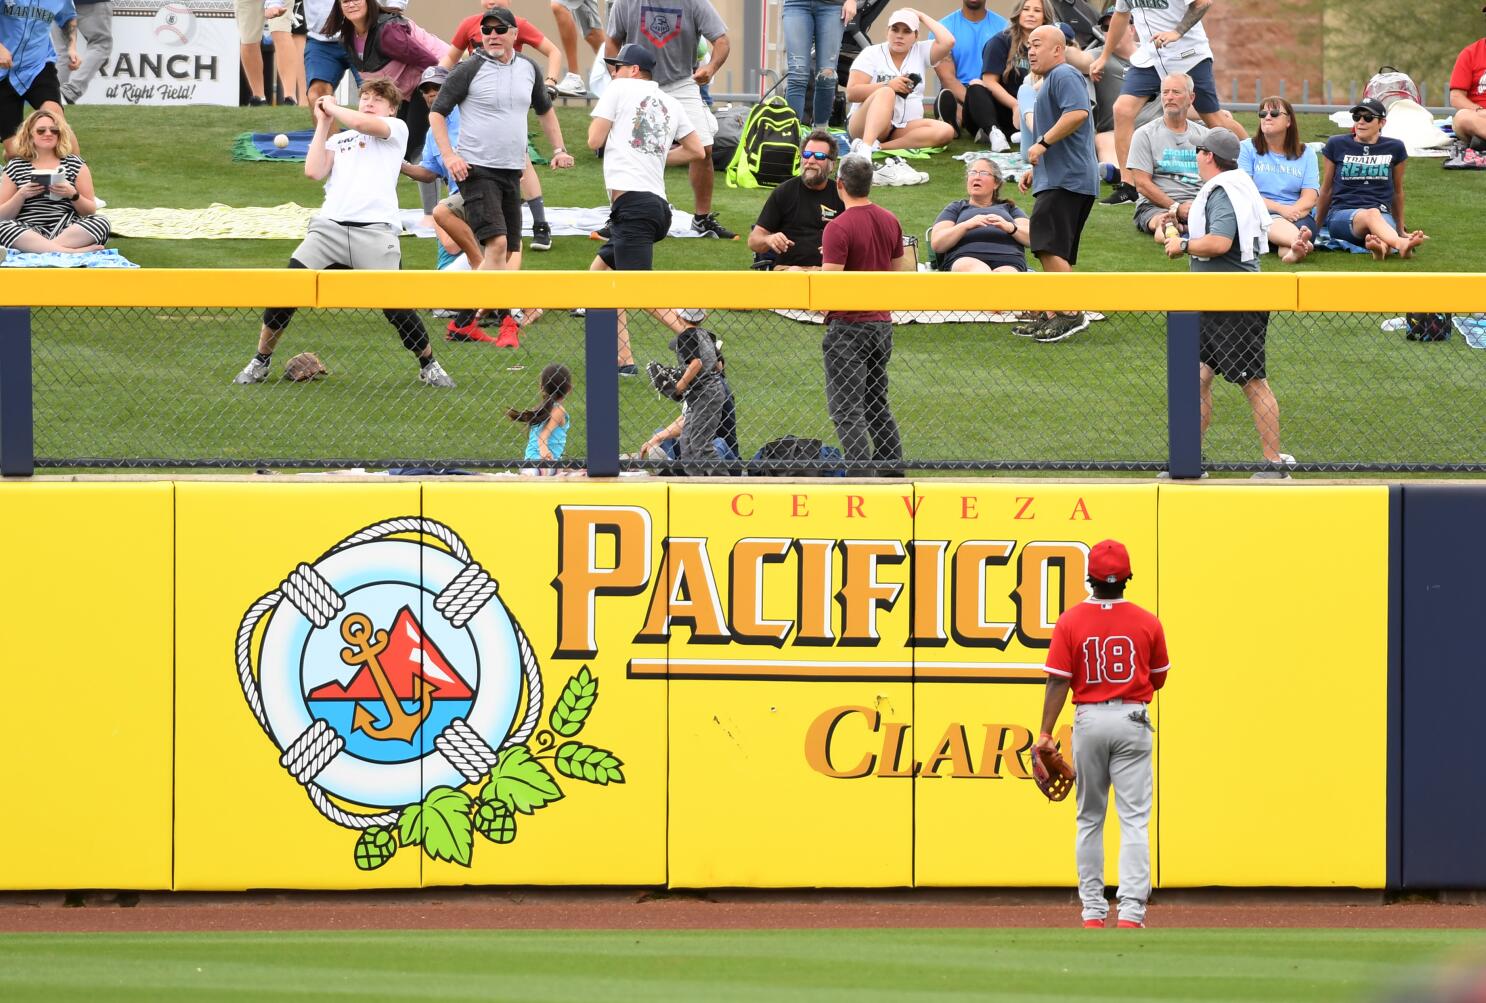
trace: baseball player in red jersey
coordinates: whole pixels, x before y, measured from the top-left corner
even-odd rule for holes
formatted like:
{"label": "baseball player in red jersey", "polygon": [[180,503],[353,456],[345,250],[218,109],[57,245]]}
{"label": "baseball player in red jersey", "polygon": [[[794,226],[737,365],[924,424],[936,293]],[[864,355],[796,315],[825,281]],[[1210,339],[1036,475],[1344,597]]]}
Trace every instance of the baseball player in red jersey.
{"label": "baseball player in red jersey", "polygon": [[1122,597],[1131,574],[1128,551],[1119,541],[1105,540],[1091,548],[1088,564],[1091,598],[1059,616],[1045,667],[1048,677],[1038,748],[1054,746],[1052,733],[1070,688],[1074,701],[1073,752],[1077,807],[1076,857],[1084,927],[1104,927],[1109,907],[1104,895],[1103,831],[1111,785],[1121,825],[1118,927],[1143,927],[1151,882],[1148,831],[1152,802],[1152,730],[1146,706],[1164,684],[1169,666],[1163,627],[1156,616]]}

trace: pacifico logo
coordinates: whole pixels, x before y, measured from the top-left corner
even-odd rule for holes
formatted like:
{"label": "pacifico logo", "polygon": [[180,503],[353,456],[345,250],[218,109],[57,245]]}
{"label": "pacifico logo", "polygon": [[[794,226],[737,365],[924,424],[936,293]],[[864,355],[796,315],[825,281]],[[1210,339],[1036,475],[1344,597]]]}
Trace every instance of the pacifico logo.
{"label": "pacifico logo", "polygon": [[[629,659],[630,678],[803,681],[1043,683],[1042,661],[1004,662],[992,655],[1014,644],[1038,651],[1048,648],[1060,612],[1086,599],[1088,544],[1077,540],[931,539],[744,537],[730,543],[720,569],[714,566],[715,542],[709,537],[669,536],[661,541],[659,563],[652,562],[653,528],[649,511],[629,506],[560,506],[557,511],[559,542],[556,658],[595,658],[601,599],[649,594],[644,619],[626,631],[624,641],[674,645],[667,657]],[[909,723],[886,720],[871,706],[838,706],[820,712],[804,735],[804,757],[811,770],[835,779],[934,777],[1030,779],[1027,755],[1035,739],[1025,726],[1011,723],[949,724],[921,762],[912,758]],[[1081,498],[1066,512],[1041,511],[1031,496],[1014,499],[1013,521],[1082,522],[1092,518]],[[901,606],[906,608],[908,648],[884,650],[881,624]],[[974,495],[957,499],[955,517],[971,526],[981,517]],[[986,650],[986,657],[951,662],[936,652],[951,645]],[[698,657],[674,648],[679,627],[692,645],[716,647],[718,655]],[[744,492],[731,500],[734,515],[749,517],[755,498]],[[861,497],[847,495],[845,518],[866,517]],[[827,648],[851,651],[852,658],[828,660],[809,657]],[[808,495],[794,495],[792,515],[809,516]],[[747,658],[725,658],[731,645],[747,646]],[[766,575],[772,588],[787,587],[787,602],[765,589]],[[923,500],[904,498],[912,516]],[[1057,736],[1069,748],[1070,729]]]}
{"label": "pacifico logo", "polygon": [[371,525],[338,542],[312,564],[300,563],[272,590],[250,606],[238,627],[235,650],[238,679],[253,717],[280,752],[279,762],[328,820],[358,833],[352,859],[364,871],[379,868],[402,847],[420,845],[429,857],[469,866],[476,832],[498,845],[515,840],[518,814],[531,814],[565,797],[554,774],[594,784],[623,783],[622,762],[610,752],[574,740],[594,710],[599,687],[586,666],[565,682],[541,727],[545,691],[538,663],[524,632],[498,595],[498,585],[452,529],[432,520],[407,516]]}

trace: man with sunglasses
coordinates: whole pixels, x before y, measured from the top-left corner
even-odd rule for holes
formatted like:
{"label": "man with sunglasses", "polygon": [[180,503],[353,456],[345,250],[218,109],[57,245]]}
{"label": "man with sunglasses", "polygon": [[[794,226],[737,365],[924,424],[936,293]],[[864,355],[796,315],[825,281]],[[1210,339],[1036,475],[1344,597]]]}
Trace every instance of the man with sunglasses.
{"label": "man with sunglasses", "polygon": [[831,176],[837,154],[837,143],[824,128],[812,130],[806,137],[801,147],[801,173],[776,187],[766,201],[748,237],[748,246],[756,255],[756,268],[765,265],[775,270],[819,270],[822,262],[821,247],[825,225],[846,209]]}
{"label": "man with sunglasses", "polygon": [[[1450,101],[1454,111],[1453,130],[1456,137],[1470,149],[1479,153],[1486,153],[1486,38],[1481,38],[1464,48],[1458,56],[1449,81]],[[1486,5],[1481,10],[1486,14]]]}
{"label": "man with sunglasses", "polygon": [[[527,113],[534,110],[553,149],[551,164],[554,169],[570,169],[575,161],[566,151],[557,117],[540,71],[527,57],[515,55],[516,18],[509,8],[496,6],[481,19],[482,49],[453,69],[430,110],[430,127],[450,176],[459,183],[467,219],[484,252],[480,270],[501,270],[518,265],[522,231],[520,180],[527,156]],[[449,323],[449,335],[469,336],[478,323],[478,314],[468,311]],[[450,142],[447,118],[457,106],[461,117],[457,151]]]}
{"label": "man with sunglasses", "polygon": [[1428,239],[1422,230],[1407,231],[1404,220],[1404,176],[1408,154],[1403,141],[1381,135],[1387,113],[1379,100],[1368,97],[1352,107],[1353,132],[1331,137],[1322,150],[1322,182],[1315,214],[1324,232],[1335,239],[1354,246],[1362,246],[1379,262],[1395,251],[1403,258],[1411,258],[1418,246]]}

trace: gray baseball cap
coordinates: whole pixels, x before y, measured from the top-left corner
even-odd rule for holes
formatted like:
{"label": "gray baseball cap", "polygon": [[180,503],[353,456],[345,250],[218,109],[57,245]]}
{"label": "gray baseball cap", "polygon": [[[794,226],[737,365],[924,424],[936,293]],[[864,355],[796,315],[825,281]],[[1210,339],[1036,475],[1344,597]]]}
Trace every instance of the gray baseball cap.
{"label": "gray baseball cap", "polygon": [[428,85],[443,86],[449,75],[450,70],[438,65],[431,65],[422,74],[418,86],[419,90]]}
{"label": "gray baseball cap", "polygon": [[1223,127],[1218,127],[1209,131],[1196,145],[1197,150],[1205,150],[1226,161],[1235,162],[1239,159],[1240,141],[1233,132]]}

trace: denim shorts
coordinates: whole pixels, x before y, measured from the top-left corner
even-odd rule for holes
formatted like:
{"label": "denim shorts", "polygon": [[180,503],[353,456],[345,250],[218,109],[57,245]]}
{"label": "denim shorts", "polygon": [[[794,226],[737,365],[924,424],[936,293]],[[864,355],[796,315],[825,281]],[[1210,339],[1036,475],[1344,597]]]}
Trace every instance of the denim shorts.
{"label": "denim shorts", "polygon": [[337,86],[346,72],[350,71],[359,86],[360,77],[351,67],[348,55],[340,42],[328,42],[311,37],[307,39],[304,58],[307,83],[312,84],[317,80],[328,83],[333,87]]}
{"label": "denim shorts", "polygon": [[[1221,106],[1215,82],[1212,58],[1203,60],[1187,71],[1193,82],[1194,88],[1193,104],[1199,114],[1211,114],[1220,110]],[[1162,74],[1156,67],[1139,67],[1131,66],[1126,73],[1120,94],[1147,97],[1156,97],[1160,95]]]}
{"label": "denim shorts", "polygon": [[[1349,209],[1347,210],[1334,210],[1328,213],[1326,228],[1326,233],[1334,239],[1354,244],[1360,243],[1359,238],[1353,233],[1353,222],[1355,215],[1363,209]],[[1396,230],[1397,226],[1395,219],[1385,206],[1376,207],[1382,211],[1384,220]]]}

